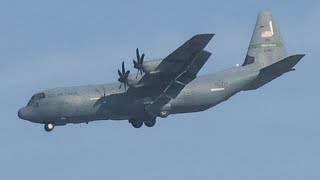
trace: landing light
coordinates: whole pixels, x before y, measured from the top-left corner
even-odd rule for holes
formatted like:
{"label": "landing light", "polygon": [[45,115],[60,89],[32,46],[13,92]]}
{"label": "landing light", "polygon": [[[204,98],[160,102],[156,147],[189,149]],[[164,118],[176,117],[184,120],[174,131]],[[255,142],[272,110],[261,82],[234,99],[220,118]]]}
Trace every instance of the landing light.
{"label": "landing light", "polygon": [[53,129],[53,124],[48,124],[48,128],[51,129]]}

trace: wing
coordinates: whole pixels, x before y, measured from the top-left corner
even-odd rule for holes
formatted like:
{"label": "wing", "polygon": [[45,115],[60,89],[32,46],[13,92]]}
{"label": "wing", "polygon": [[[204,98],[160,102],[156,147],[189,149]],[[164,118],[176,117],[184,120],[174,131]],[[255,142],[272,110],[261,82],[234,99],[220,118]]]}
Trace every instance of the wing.
{"label": "wing", "polygon": [[154,71],[145,74],[136,84],[132,86],[128,89],[127,93],[136,96],[147,97],[151,97],[152,100],[147,102],[146,107],[146,111],[152,114],[156,114],[160,111],[162,107],[176,97],[186,85],[194,79],[199,71],[203,66],[210,56],[212,54],[203,50],[212,38],[214,34],[201,34],[193,37],[168,56],[156,67]]}
{"label": "wing", "polygon": [[164,84],[170,81],[179,75],[188,67],[201,51],[202,51],[212,38],[215,34],[200,34],[193,37],[185,43],[164,59],[161,62],[155,69],[154,71],[145,74],[135,85],[136,87],[147,86],[156,86],[160,85],[160,83]]}
{"label": "wing", "polygon": [[207,45],[214,35],[215,34],[198,34],[200,35],[196,35],[189,40],[172,53],[168,56],[160,63],[156,69],[156,71],[160,71],[160,73],[173,74],[174,74],[180,71],[190,64],[191,62],[196,56],[200,51],[204,49],[206,45]]}
{"label": "wing", "polygon": [[181,74],[174,78],[172,80],[169,84],[159,96],[150,104],[145,107],[146,111],[151,114],[158,114],[159,112],[162,108],[164,106],[168,103],[173,99],[177,97],[178,95],[186,85],[194,79],[195,79],[197,74],[211,55],[211,53],[204,50],[200,52],[192,62]]}

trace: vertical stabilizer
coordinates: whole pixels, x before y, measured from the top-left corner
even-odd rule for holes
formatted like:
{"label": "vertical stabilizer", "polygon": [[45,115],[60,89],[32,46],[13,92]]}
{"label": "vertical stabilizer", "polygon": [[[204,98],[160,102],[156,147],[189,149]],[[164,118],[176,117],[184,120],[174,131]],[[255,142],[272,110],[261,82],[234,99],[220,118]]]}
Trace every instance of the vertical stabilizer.
{"label": "vertical stabilizer", "polygon": [[243,65],[244,66],[252,63],[256,63],[262,68],[269,66],[287,57],[287,55],[281,35],[277,24],[271,13],[267,11],[263,11],[259,13],[255,27],[247,53],[246,59]]}

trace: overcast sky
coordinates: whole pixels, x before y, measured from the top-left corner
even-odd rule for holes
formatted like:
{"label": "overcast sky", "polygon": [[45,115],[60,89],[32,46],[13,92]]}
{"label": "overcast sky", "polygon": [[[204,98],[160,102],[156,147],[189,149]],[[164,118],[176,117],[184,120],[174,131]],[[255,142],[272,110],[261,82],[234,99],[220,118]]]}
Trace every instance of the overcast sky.
{"label": "overcast sky", "polygon": [[[0,0],[0,7],[0,111],[2,116],[0,126],[0,179],[24,179],[37,180],[76,179],[151,180],[175,179],[192,180],[196,179],[249,180],[309,180],[320,179],[320,123],[319,112],[320,88],[319,79],[320,53],[319,49],[320,3],[315,0],[270,1],[252,0],[230,1],[199,0],[194,2],[169,0],[156,1],[109,1],[57,0],[53,1],[33,0]],[[279,25],[289,54],[306,53],[306,57],[296,66],[296,71],[285,75],[258,90],[240,93],[220,105],[201,113],[174,115],[159,120],[154,128],[135,129],[126,121],[100,121],[87,124],[56,127],[52,133],[45,133],[42,125],[34,124],[17,118],[17,110],[26,104],[34,93],[48,88],[113,82],[117,80],[117,71],[123,60],[132,71],[132,62],[137,47],[146,54],[147,59],[164,57],[195,34],[202,33],[217,33],[206,49],[213,54],[199,74],[221,70],[241,64],[244,60],[258,11],[265,9],[271,10]]]}

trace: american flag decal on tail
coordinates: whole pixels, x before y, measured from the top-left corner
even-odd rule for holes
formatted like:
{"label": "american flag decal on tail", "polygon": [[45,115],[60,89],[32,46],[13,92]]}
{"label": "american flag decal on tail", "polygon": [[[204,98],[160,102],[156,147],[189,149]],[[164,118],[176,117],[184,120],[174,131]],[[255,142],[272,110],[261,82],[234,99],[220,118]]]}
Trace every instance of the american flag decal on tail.
{"label": "american flag decal on tail", "polygon": [[269,21],[269,25],[270,29],[269,31],[265,31],[261,33],[261,37],[265,38],[269,38],[273,36],[274,34],[272,21]]}

